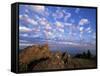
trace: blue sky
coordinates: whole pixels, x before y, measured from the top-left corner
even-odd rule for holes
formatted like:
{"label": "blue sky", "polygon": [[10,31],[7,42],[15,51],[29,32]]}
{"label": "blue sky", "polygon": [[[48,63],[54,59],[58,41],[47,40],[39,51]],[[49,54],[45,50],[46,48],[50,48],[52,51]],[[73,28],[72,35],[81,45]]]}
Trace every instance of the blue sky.
{"label": "blue sky", "polygon": [[96,31],[96,9],[91,8],[86,8],[62,7],[42,6],[38,5],[20,5],[19,8],[19,35],[20,45],[29,45],[30,43],[33,44],[39,41],[50,41],[55,43],[55,42],[67,44],[73,46],[87,46],[85,47],[91,46],[89,47],[93,46],[93,48],[95,47]]}

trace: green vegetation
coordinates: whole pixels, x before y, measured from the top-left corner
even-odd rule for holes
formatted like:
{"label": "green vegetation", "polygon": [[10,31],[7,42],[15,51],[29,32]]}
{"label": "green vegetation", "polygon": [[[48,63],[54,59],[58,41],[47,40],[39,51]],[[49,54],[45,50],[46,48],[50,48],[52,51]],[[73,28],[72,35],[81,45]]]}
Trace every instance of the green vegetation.
{"label": "green vegetation", "polygon": [[91,59],[95,57],[95,55],[94,57],[90,51],[89,49],[87,52],[83,52],[82,54],[76,54],[75,57],[78,58],[82,58]]}

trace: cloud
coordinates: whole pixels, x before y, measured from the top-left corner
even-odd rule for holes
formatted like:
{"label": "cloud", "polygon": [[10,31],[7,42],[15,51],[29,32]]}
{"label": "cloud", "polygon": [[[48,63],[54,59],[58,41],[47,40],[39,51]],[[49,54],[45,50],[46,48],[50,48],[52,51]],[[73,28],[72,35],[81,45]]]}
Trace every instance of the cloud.
{"label": "cloud", "polygon": [[24,40],[19,40],[19,42],[23,43],[28,42],[30,41]]}
{"label": "cloud", "polygon": [[60,28],[58,30],[63,33],[64,33],[64,29]]}
{"label": "cloud", "polygon": [[40,19],[39,15],[34,15],[34,17],[37,21],[38,20]]}
{"label": "cloud", "polygon": [[80,32],[83,32],[84,27],[81,27],[79,28]]}
{"label": "cloud", "polygon": [[35,19],[27,18],[26,21],[31,24],[34,25],[38,25],[37,21],[33,20]]}
{"label": "cloud", "polygon": [[53,34],[53,33],[49,31],[48,34],[48,35],[52,36]]}
{"label": "cloud", "polygon": [[80,8],[76,8],[75,13],[77,13],[78,14],[80,10]]}
{"label": "cloud", "polygon": [[52,12],[52,16],[53,16],[55,20],[60,19],[64,17],[64,13],[59,9],[57,9],[53,14]]}
{"label": "cloud", "polygon": [[23,20],[29,17],[28,14],[20,14],[19,17],[19,19]]}
{"label": "cloud", "polygon": [[44,18],[40,18],[38,22],[39,22],[40,25],[47,25],[48,23],[47,19],[43,17]]}
{"label": "cloud", "polygon": [[31,32],[33,30],[24,26],[19,25],[21,26],[19,26],[19,31],[22,32]]}
{"label": "cloud", "polygon": [[19,18],[22,19],[23,17],[22,13],[21,15],[20,13]]}
{"label": "cloud", "polygon": [[36,12],[41,14],[42,13],[45,11],[45,6],[41,5],[29,5],[31,10],[35,11]]}
{"label": "cloud", "polygon": [[91,27],[88,27],[85,31],[89,33],[93,32],[92,31]]}
{"label": "cloud", "polygon": [[41,34],[39,33],[37,34],[33,34],[28,37],[35,38],[40,37]]}
{"label": "cloud", "polygon": [[89,27],[85,30],[88,31],[92,29]]}
{"label": "cloud", "polygon": [[35,33],[40,32],[40,29],[38,28],[34,28],[31,30]]}
{"label": "cloud", "polygon": [[73,42],[67,42],[69,41],[65,42],[56,42],[59,44],[63,44],[72,45],[70,46],[74,45],[75,46],[79,46],[81,44]]}
{"label": "cloud", "polygon": [[25,9],[25,13],[29,13],[29,10],[27,9]]}
{"label": "cloud", "polygon": [[47,31],[52,29],[50,22],[44,17],[42,18],[40,18],[38,22],[40,26],[41,25],[44,25],[39,27],[41,27],[46,30],[47,30]]}
{"label": "cloud", "polygon": [[85,18],[83,18],[79,21],[79,25],[82,25],[89,24],[89,20]]}
{"label": "cloud", "polygon": [[66,12],[64,17],[64,21],[66,21],[71,17],[71,13],[67,12]]}
{"label": "cloud", "polygon": [[31,46],[36,44],[28,43],[19,43],[19,46]]}
{"label": "cloud", "polygon": [[81,41],[83,37],[81,32],[79,36],[80,37]]}
{"label": "cloud", "polygon": [[64,17],[64,16],[63,12],[57,10],[55,14],[56,18],[60,19]]}
{"label": "cloud", "polygon": [[63,29],[64,26],[61,22],[57,21],[55,22],[57,23],[55,23],[57,27],[61,27],[60,28],[62,27]]}
{"label": "cloud", "polygon": [[44,32],[46,37],[48,38],[52,38],[53,34],[51,31],[47,31],[45,30]]}
{"label": "cloud", "polygon": [[91,33],[93,31],[89,30],[88,33]]}
{"label": "cloud", "polygon": [[24,33],[26,34],[20,34],[20,36],[27,37],[28,37],[28,34]]}
{"label": "cloud", "polygon": [[36,21],[32,18],[29,17],[28,14],[22,14],[24,15],[20,14],[19,17],[20,19],[29,23],[33,25],[37,25],[38,24],[37,21]]}
{"label": "cloud", "polygon": [[[41,34],[40,33],[36,34],[31,34],[23,33],[25,34],[20,34],[20,36],[30,38],[35,38],[40,37]],[[22,41],[22,40],[20,42],[29,42],[24,40]]]}
{"label": "cloud", "polygon": [[47,24],[45,27],[46,30],[51,30],[53,28],[49,25],[51,24]]}
{"label": "cloud", "polygon": [[72,26],[72,23],[66,23],[68,22],[64,23],[65,26]]}

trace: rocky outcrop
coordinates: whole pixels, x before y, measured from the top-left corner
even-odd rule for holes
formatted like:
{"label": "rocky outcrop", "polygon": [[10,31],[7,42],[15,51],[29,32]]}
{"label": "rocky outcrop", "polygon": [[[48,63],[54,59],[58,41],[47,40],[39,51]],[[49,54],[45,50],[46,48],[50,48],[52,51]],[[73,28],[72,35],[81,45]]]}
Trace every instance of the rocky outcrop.
{"label": "rocky outcrop", "polygon": [[49,69],[47,70],[52,69],[64,69],[65,67],[65,60],[67,62],[68,61],[67,57],[68,59],[67,53],[63,53],[59,51],[53,52],[52,53],[49,49],[49,46],[46,44],[42,45],[36,45],[30,46],[22,50],[22,52],[20,52],[19,57],[19,64],[21,68],[20,68],[22,72],[23,70],[26,71],[41,70],[46,70]]}
{"label": "rocky outcrop", "polygon": [[73,68],[71,69],[83,67],[88,66],[86,67],[90,66],[89,63],[90,65],[89,61],[85,66],[84,63],[84,62],[88,62],[86,60],[71,58],[70,54],[69,54],[66,52],[58,51],[54,52],[50,51],[49,46],[46,44],[42,45],[36,45],[30,46],[22,50],[23,51],[19,53],[19,69],[21,72],[25,72],[30,71],[28,72],[32,71],[41,70],[46,70],[61,69],[69,69]]}
{"label": "rocky outcrop", "polygon": [[32,61],[37,60],[43,58],[50,58],[51,54],[51,52],[50,52],[47,44],[43,45],[44,46],[40,45],[42,46],[39,45],[36,45],[30,46],[22,50],[22,51],[19,55],[19,62],[21,63],[28,64]]}

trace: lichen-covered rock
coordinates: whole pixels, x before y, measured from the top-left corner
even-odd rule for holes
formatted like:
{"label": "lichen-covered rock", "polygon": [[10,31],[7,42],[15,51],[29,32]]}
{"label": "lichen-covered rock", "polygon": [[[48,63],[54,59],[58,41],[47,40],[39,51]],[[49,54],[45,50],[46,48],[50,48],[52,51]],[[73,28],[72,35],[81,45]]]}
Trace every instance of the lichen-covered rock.
{"label": "lichen-covered rock", "polygon": [[22,51],[19,55],[19,62],[22,63],[27,64],[34,60],[37,60],[43,58],[49,58],[51,56],[51,52],[50,52],[47,44],[43,45],[44,46],[40,45],[36,45],[30,46],[22,50]]}
{"label": "lichen-covered rock", "polygon": [[42,61],[38,63],[34,66],[34,63],[33,66],[32,71],[37,70],[49,70],[53,69],[51,70],[56,69],[64,69],[64,62],[60,59],[56,57],[52,58],[54,57],[50,58],[46,60]]}

